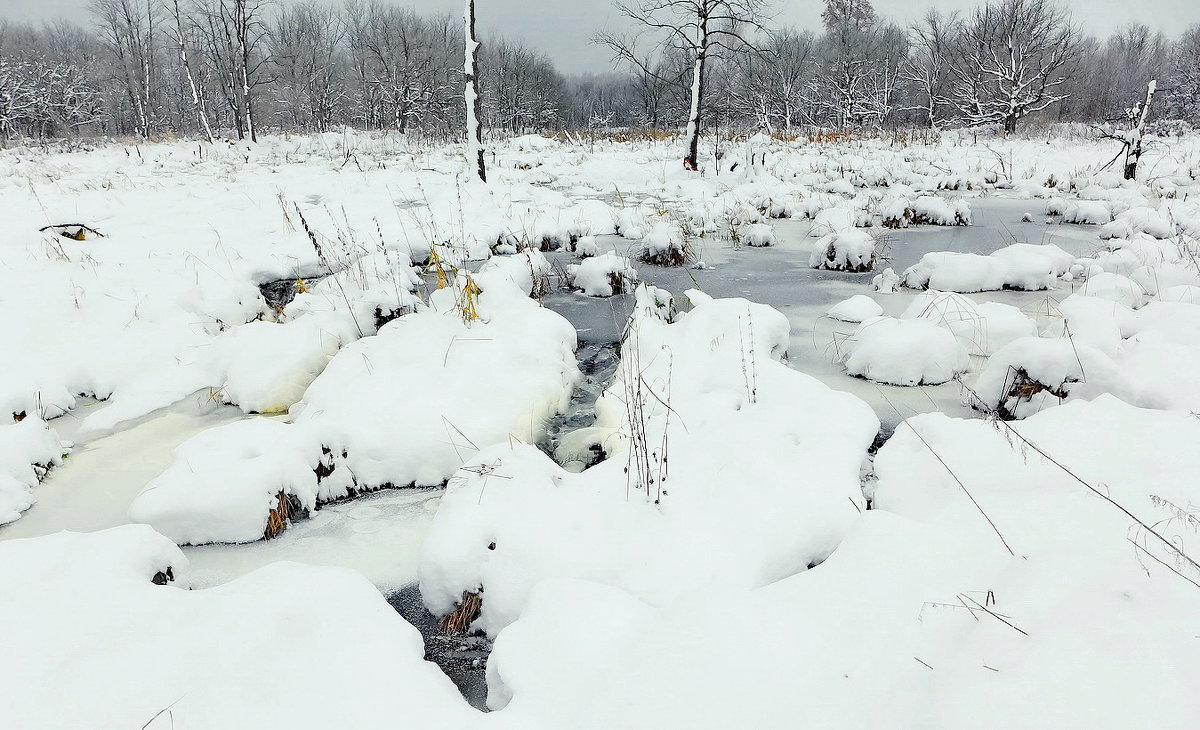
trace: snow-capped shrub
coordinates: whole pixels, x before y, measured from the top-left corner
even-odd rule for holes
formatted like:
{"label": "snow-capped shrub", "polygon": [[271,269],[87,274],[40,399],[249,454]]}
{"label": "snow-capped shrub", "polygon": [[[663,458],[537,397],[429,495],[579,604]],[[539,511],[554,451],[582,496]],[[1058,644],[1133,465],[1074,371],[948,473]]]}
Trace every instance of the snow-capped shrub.
{"label": "snow-capped shrub", "polygon": [[824,236],[815,243],[810,258],[810,267],[815,268],[843,271],[858,272],[871,271],[875,262],[875,242],[872,236],[865,231],[848,228],[835,231]]}
{"label": "snow-capped shrub", "polygon": [[485,286],[488,281],[497,276],[506,278],[531,297],[537,299],[549,293],[552,287],[551,282],[552,265],[542,252],[531,249],[526,249],[514,255],[494,256],[482,265],[476,277],[481,286]]}
{"label": "snow-capped shrub", "polygon": [[747,246],[758,247],[767,247],[775,244],[775,236],[774,229],[768,224],[757,223],[744,226],[740,234],[741,239]]}
{"label": "snow-capped shrub", "polygon": [[1091,398],[1103,392],[1121,393],[1127,391],[1128,386],[1116,363],[1100,350],[1071,340],[1025,337],[1013,341],[993,354],[980,374],[967,398],[967,403],[974,409],[995,413],[1006,420],[1024,418],[1073,397]]}
{"label": "snow-capped shrub", "polygon": [[629,259],[610,252],[609,253],[588,258],[579,264],[569,265],[567,272],[571,285],[589,296],[606,297],[626,292],[637,279],[637,272],[632,266]]}
{"label": "snow-capped shrub", "polygon": [[848,374],[878,382],[902,386],[933,385],[947,382],[970,367],[970,359],[967,351],[949,330],[925,320],[905,320],[888,317],[876,317],[862,322],[849,343],[845,364]]}
{"label": "snow-capped shrub", "polygon": [[588,258],[599,254],[599,248],[595,236],[584,236],[579,238],[574,247],[575,253],[581,258]]}
{"label": "snow-capped shrub", "polygon": [[898,292],[900,288],[901,281],[900,277],[896,274],[893,268],[889,267],[882,272],[873,277],[872,284],[873,291],[880,293],[888,294]]}
{"label": "snow-capped shrub", "polygon": [[658,222],[645,237],[637,248],[637,258],[645,263],[666,266],[680,266],[688,262],[691,257],[690,248],[685,241],[681,230],[676,225],[665,222]]}
{"label": "snow-capped shrub", "polygon": [[1068,204],[1062,218],[1065,223],[1100,225],[1107,224],[1113,220],[1112,212],[1108,204],[1101,200],[1083,200]]}
{"label": "snow-capped shrub", "polygon": [[49,469],[62,463],[62,457],[69,449],[69,445],[61,441],[55,431],[39,417],[28,415],[18,422],[8,425],[0,425],[0,525],[14,521],[35,502],[32,490],[44,477]]}

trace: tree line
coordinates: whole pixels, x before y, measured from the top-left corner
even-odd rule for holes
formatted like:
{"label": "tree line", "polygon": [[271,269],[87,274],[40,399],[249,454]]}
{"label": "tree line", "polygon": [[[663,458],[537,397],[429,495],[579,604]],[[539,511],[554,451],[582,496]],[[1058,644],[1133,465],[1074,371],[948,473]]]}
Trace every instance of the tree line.
{"label": "tree line", "polygon": [[[1200,25],[1173,40],[1143,24],[1129,25],[1102,39],[1086,35],[1057,0],[991,0],[963,13],[928,12],[907,28],[878,15],[869,0],[826,0],[820,32],[775,26],[768,0],[626,0],[616,5],[629,22],[630,32],[598,34],[594,40],[611,50],[615,67],[566,78],[536,46],[481,31],[477,68],[480,122],[488,129],[512,132],[627,127],[669,129],[727,128],[789,134],[798,128],[861,129],[995,125],[1012,132],[1023,119],[1037,116],[1054,121],[1107,122],[1135,115],[1152,79],[1159,80],[1154,117],[1200,125]],[[0,21],[0,138],[99,134],[235,136],[250,139],[265,131],[328,131],[348,126],[452,138],[465,129],[462,16],[429,14],[381,0],[307,0],[281,4],[263,0],[92,0],[87,25],[59,22],[36,27]]]}

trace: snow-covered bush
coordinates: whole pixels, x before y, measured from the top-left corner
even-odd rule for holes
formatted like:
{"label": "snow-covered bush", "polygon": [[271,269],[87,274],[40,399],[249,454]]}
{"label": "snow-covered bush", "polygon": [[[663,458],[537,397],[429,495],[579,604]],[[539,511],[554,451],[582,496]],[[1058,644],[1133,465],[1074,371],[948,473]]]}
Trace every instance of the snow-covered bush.
{"label": "snow-covered bush", "polygon": [[739,299],[713,300],[696,291],[688,292],[695,307],[671,320],[654,291],[639,286],[639,302],[621,350],[622,360],[613,383],[596,403],[596,426],[573,433],[574,440],[558,449],[560,461],[571,462],[571,452],[598,448],[607,458],[577,474],[570,474],[534,447],[516,443],[485,450],[452,477],[425,543],[420,570],[421,590],[429,609],[439,616],[451,612],[465,593],[480,593],[483,609],[475,626],[493,635],[519,618],[539,584],[563,578],[585,578],[618,587],[658,606],[709,586],[741,587],[762,585],[818,563],[832,551],[857,513],[859,469],[879,422],[861,400],[829,388],[779,362],[789,342],[787,318],[775,310]]}
{"label": "snow-covered bush", "polygon": [[566,271],[572,286],[590,296],[606,297],[626,292],[637,280],[637,274],[629,259],[610,251],[609,253],[590,257],[579,264],[570,265]]}
{"label": "snow-covered bush", "polygon": [[775,244],[775,236],[774,229],[768,224],[757,223],[744,226],[740,233],[740,238],[747,246],[756,247],[767,247]]}
{"label": "snow-covered bush", "polygon": [[1073,397],[1091,398],[1106,392],[1128,392],[1128,385],[1115,362],[1107,355],[1095,348],[1068,340],[1025,337],[1013,341],[993,354],[972,387],[966,402],[975,409],[997,414],[1006,419],[1024,418]]}
{"label": "snow-covered bush", "polygon": [[814,244],[809,263],[812,268],[816,268],[841,271],[862,272],[871,271],[875,262],[875,242],[872,236],[865,231],[852,228],[845,228],[825,235]]}
{"label": "snow-covered bush", "polygon": [[[298,730],[371,726],[384,716],[411,727],[466,727],[478,714],[464,702],[452,683],[431,663],[425,661],[421,635],[386,603],[376,587],[355,571],[281,561],[217,587],[190,591],[188,561],[174,544],[144,525],[129,525],[92,533],[59,532],[48,536],[0,543],[0,615],[22,629],[5,636],[4,725],[30,730],[101,725],[120,728],[157,727],[286,727]],[[302,679],[320,689],[320,702],[280,702],[281,688]],[[87,621],[79,620],[79,596],[87,596]]]}
{"label": "snow-covered bush", "polygon": [[691,250],[684,239],[683,234],[679,227],[673,224],[665,222],[658,222],[644,237],[636,249],[636,256],[641,262],[664,266],[679,266],[688,262],[691,258]]}
{"label": "snow-covered bush", "polygon": [[55,431],[39,417],[28,415],[18,422],[8,425],[0,425],[0,525],[14,521],[35,502],[33,489],[53,466],[61,464],[63,455],[69,450],[69,445],[61,441]]}
{"label": "snow-covered bush", "polygon": [[921,293],[901,315],[901,319],[926,319],[949,329],[972,355],[991,355],[995,350],[1020,337],[1035,336],[1039,333],[1036,323],[1016,307],[996,302],[974,302],[961,294],[930,291]]}

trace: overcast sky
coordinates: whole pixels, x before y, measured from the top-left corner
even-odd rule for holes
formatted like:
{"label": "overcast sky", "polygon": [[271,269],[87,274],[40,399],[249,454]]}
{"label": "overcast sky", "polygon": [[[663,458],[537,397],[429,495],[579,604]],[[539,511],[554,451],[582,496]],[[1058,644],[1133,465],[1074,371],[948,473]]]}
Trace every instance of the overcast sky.
{"label": "overcast sky", "polygon": [[[611,8],[611,0],[476,0],[478,29],[482,36],[492,33],[521,39],[543,51],[566,73],[611,70],[609,52],[589,44],[590,34],[616,22],[617,17]],[[1075,18],[1089,33],[1104,35],[1117,27],[1139,19],[1174,36],[1190,25],[1200,22],[1200,0],[1067,0]],[[89,20],[86,9],[90,0],[0,0],[0,19],[35,21],[63,18],[85,23]],[[877,12],[889,19],[904,23],[923,13],[926,8],[935,7],[946,10],[973,7],[974,0],[874,0]],[[816,29],[820,23],[821,0],[776,0],[777,25],[791,25]],[[427,11],[462,12],[463,0],[385,0]]]}

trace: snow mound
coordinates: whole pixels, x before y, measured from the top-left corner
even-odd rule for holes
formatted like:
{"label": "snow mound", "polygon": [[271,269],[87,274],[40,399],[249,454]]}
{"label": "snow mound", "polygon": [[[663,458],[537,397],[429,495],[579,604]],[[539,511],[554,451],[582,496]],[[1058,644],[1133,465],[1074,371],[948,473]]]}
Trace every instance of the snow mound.
{"label": "snow mound", "polygon": [[628,291],[637,280],[638,276],[629,259],[611,251],[607,254],[591,256],[579,264],[570,265],[566,271],[571,285],[589,296],[608,297]]}
{"label": "snow mound", "polygon": [[1055,245],[1039,246],[1027,244],[1014,244],[985,256],[967,253],[937,252],[925,254],[918,263],[903,272],[902,277],[905,286],[911,288],[967,293],[1007,289],[1034,291],[1051,288],[1056,277],[1068,271],[1071,263],[1066,261],[1068,255]]}
{"label": "snow mound", "polygon": [[[289,518],[305,516],[317,506],[318,478],[315,470],[320,462],[320,445],[302,430],[282,422],[257,417],[204,431],[178,447],[172,465],[143,489],[130,506],[130,518],[135,522],[147,524],[179,545],[253,542],[282,530]],[[270,525],[273,511],[276,522]]]}
{"label": "snow mound", "polygon": [[993,354],[975,382],[967,401],[974,409],[996,413],[1007,419],[1024,418],[1071,398],[1089,399],[1106,392],[1129,392],[1129,386],[1116,363],[1101,350],[1065,339],[1025,337],[1013,341]]}
{"label": "snow mound", "polygon": [[740,235],[745,244],[752,247],[767,247],[775,244],[775,234],[774,230],[770,225],[761,223],[757,223],[747,225],[743,228]]}
{"label": "snow mound", "polygon": [[810,267],[822,269],[857,272],[871,271],[875,261],[875,242],[872,236],[865,231],[852,228],[843,228],[823,236],[814,244],[810,259]]}
{"label": "snow mound", "polygon": [[868,319],[882,315],[883,309],[877,302],[865,295],[855,295],[836,304],[827,311],[825,315],[838,320],[853,323],[860,323]]}
{"label": "snow mound", "polygon": [[15,521],[35,502],[32,491],[50,468],[60,464],[70,445],[60,441],[56,432],[43,420],[34,416],[28,416],[16,423],[0,426],[0,525]]}
{"label": "snow mound", "polygon": [[[150,726],[295,728],[370,727],[386,716],[411,727],[465,728],[478,716],[434,665],[424,661],[422,637],[384,601],[375,587],[353,571],[280,562],[213,589],[187,591],[187,561],[173,543],[144,526],[132,525],[95,533],[61,533],[40,538],[0,543],[0,615],[22,630],[7,635],[0,679],[5,688],[4,724],[29,730],[69,727],[141,727],[160,715]],[[320,702],[280,702],[280,694],[293,682],[320,688]],[[87,596],[88,620],[78,620],[78,597]]]}
{"label": "snow mound", "polygon": [[991,355],[995,350],[1020,337],[1038,335],[1037,323],[1015,307],[997,302],[977,303],[960,294],[932,291],[917,296],[902,315],[900,319],[926,319],[949,329],[972,355]]}
{"label": "snow mound", "polygon": [[925,319],[897,319],[889,317],[876,317],[863,322],[849,342],[845,363],[847,374],[878,382],[902,386],[933,385],[946,382],[969,369],[970,361],[968,352],[951,331]]}
{"label": "snow mound", "polygon": [[[395,486],[442,484],[475,450],[513,438],[533,442],[540,438],[546,420],[566,406],[579,375],[574,355],[576,332],[566,319],[542,307],[504,276],[473,282],[462,277],[451,286],[432,293],[429,308],[387,323],[376,336],[356,341],[340,350],[291,411],[296,427],[307,430],[334,454],[346,453],[343,476],[335,477],[345,492]],[[467,321],[472,309],[479,315],[477,320]]]}
{"label": "snow mound", "polygon": [[1143,288],[1130,278],[1116,273],[1103,272],[1089,277],[1077,293],[1084,296],[1094,297],[1111,301],[1131,309],[1136,309],[1144,304],[1146,297]]}
{"label": "snow mound", "polygon": [[1091,225],[1104,225],[1110,223],[1113,219],[1112,211],[1106,202],[1099,200],[1081,200],[1067,205],[1063,214],[1063,221],[1067,223]]}
{"label": "snow mound", "polygon": [[739,299],[716,300],[689,291],[694,307],[673,317],[659,306],[664,297],[640,287],[638,302],[614,382],[596,403],[597,426],[574,433],[579,439],[558,451],[597,449],[606,459],[576,474],[569,473],[531,445],[513,443],[484,450],[451,479],[425,543],[420,568],[421,591],[430,610],[439,616],[450,612],[465,593],[482,591],[483,605],[476,627],[494,635],[519,617],[538,584],[560,578],[584,578],[615,586],[660,606],[708,586],[741,587],[762,585],[805,569],[832,552],[857,514],[860,466],[879,423],[868,407],[856,398],[833,390],[779,362],[789,341],[787,319],[777,311]]}

